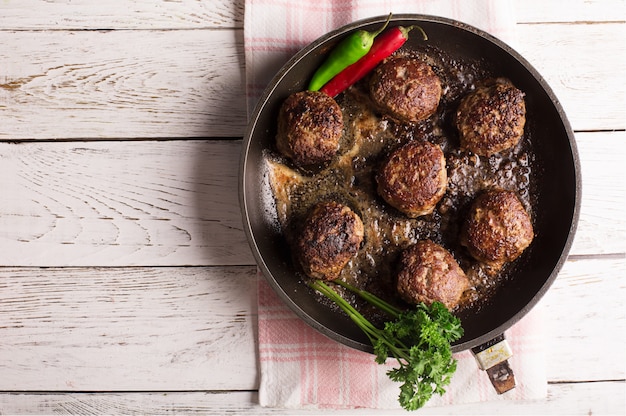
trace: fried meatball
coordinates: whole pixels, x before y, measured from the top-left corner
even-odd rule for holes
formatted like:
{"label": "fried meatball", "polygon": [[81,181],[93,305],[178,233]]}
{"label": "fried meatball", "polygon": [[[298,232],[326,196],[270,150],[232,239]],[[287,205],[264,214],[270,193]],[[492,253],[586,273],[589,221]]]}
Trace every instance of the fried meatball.
{"label": "fried meatball", "polygon": [[515,192],[496,189],[487,191],[479,195],[473,202],[461,232],[461,244],[467,247],[470,254],[477,260],[491,267],[497,272],[505,263],[515,260],[530,244],[534,237],[531,219]]}
{"label": "fried meatball", "polygon": [[412,304],[423,302],[428,305],[435,301],[441,302],[449,309],[454,308],[459,302],[463,294],[470,286],[469,280],[450,252],[441,246],[429,240],[422,240],[403,251],[400,257],[397,287],[399,295],[406,301]]}
{"label": "fried meatball", "polygon": [[401,121],[416,122],[426,119],[436,111],[442,94],[441,80],[433,71],[429,65],[419,60],[406,57],[397,57],[389,60],[377,67],[370,80],[370,95],[375,104],[391,116]]}
{"label": "fried meatball", "polygon": [[447,175],[444,154],[440,147],[429,142],[412,141],[391,153],[378,172],[376,179],[378,185],[377,189],[380,196],[389,204],[409,217],[413,218],[431,213],[434,209],[437,203],[445,193],[447,185]]}
{"label": "fried meatball", "polygon": [[303,167],[317,165],[322,165],[330,161],[337,152],[339,147],[339,141],[343,132],[343,118],[341,109],[335,100],[323,92],[315,91],[301,91],[290,95],[283,103],[279,111],[278,124],[278,130],[276,140],[278,150],[293,161],[296,166]]}
{"label": "fried meatball", "polygon": [[347,206],[336,202],[324,202],[316,205],[307,216],[303,227],[297,240],[297,247],[299,260],[304,271],[308,276],[316,279],[331,280],[337,278],[344,267],[357,253],[364,236],[364,226],[359,216]]}
{"label": "fried meatball", "polygon": [[456,113],[456,126],[460,135],[461,148],[483,156],[488,156],[516,146],[523,134],[526,116],[524,93],[518,89],[508,80],[500,78],[486,85],[480,86],[462,99]]}

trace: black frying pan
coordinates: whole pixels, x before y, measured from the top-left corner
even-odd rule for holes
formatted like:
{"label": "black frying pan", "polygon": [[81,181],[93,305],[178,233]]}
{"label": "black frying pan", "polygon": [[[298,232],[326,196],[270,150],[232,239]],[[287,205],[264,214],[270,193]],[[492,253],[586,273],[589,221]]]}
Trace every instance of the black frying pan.
{"label": "black frying pan", "polygon": [[[419,24],[429,36],[428,43],[454,56],[488,61],[499,75],[508,78],[526,94],[527,120],[526,131],[533,136],[535,153],[542,172],[538,185],[535,218],[535,239],[524,261],[497,293],[489,304],[474,314],[463,318],[464,337],[453,345],[454,352],[483,345],[500,335],[525,315],[547,291],[565,261],[573,239],[578,219],[581,194],[580,168],[573,133],[559,102],[541,75],[521,56],[502,42],[481,30],[450,19],[420,15],[395,15],[389,26]],[[278,110],[284,99],[291,93],[305,89],[312,73],[320,65],[329,49],[347,33],[357,29],[375,30],[386,20],[387,15],[353,23],[323,36],[293,56],[282,68],[264,92],[249,123],[242,149],[240,179],[240,201],[245,231],[257,262],[269,283],[282,300],[307,323],[332,339],[359,350],[371,352],[372,348],[367,338],[346,316],[319,303],[312,291],[298,278],[283,236],[268,212],[267,198],[272,196],[263,167],[263,150],[274,146]],[[405,47],[411,48],[412,42],[423,42],[418,34],[412,34]]]}

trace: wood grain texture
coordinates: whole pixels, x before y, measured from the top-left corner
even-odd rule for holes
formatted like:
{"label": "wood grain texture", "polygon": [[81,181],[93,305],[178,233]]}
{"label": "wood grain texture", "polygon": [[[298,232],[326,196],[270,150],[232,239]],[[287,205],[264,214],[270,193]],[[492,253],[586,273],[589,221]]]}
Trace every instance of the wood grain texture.
{"label": "wood grain texture", "polygon": [[624,217],[626,202],[626,176],[623,170],[623,162],[626,156],[626,131],[611,133],[576,133],[576,141],[581,162],[582,190],[582,200],[579,224],[571,254],[586,255],[597,254],[626,253],[626,221]]}
{"label": "wood grain texture", "polygon": [[0,2],[0,30],[67,30],[90,29],[170,29],[239,28],[243,27],[243,0],[216,0],[206,1],[184,0],[173,1],[161,0],[103,0],[95,2],[86,0],[54,1],[36,0],[19,0]]}
{"label": "wood grain texture", "polygon": [[0,187],[5,195],[0,201],[0,265],[61,266],[81,265],[98,266],[254,264],[242,226],[237,194],[240,141],[173,141],[145,142],[126,141],[118,142],[77,143],[73,142],[45,143],[0,144]]}
{"label": "wood grain texture", "polygon": [[552,23],[557,22],[568,23],[614,22],[619,21],[624,22],[626,15],[626,2],[623,0],[568,0],[565,7],[563,2],[551,0],[547,1],[543,0],[516,0],[512,2],[515,11],[515,15],[518,23],[524,24],[531,23]]}
{"label": "wood grain texture", "polygon": [[[219,138],[242,138],[246,124],[244,88],[243,0],[101,0],[7,0],[0,2],[0,334],[0,414],[317,414],[321,411],[259,408],[256,346],[256,268],[242,230],[237,197],[238,160],[242,141]],[[513,0],[519,37],[514,47],[540,71],[561,101],[575,130],[582,163],[583,199],[580,222],[570,259],[537,307],[546,320],[538,331],[545,340],[549,397],[537,402],[489,403],[430,409],[419,414],[625,414],[626,408],[625,372],[626,313],[623,307],[626,269],[625,177],[622,164],[626,153],[626,47],[625,0],[582,0],[562,1]],[[360,409],[340,414],[407,414],[382,410]]]}
{"label": "wood grain texture", "polygon": [[[0,143],[0,186],[5,195],[0,201],[0,266],[87,266],[224,265],[228,264],[253,265],[254,261],[243,231],[238,201],[238,177],[240,141],[114,141],[98,142]],[[610,133],[581,133],[576,136],[582,159],[583,185],[583,200],[578,230],[571,254],[594,255],[626,252],[623,236],[626,232],[626,221],[622,213],[626,195],[622,163],[626,148],[626,132]]]}
{"label": "wood grain texture", "polygon": [[[258,405],[258,396],[257,392],[240,391],[236,392],[165,392],[143,393],[70,393],[56,394],[0,393],[0,411],[4,414],[26,414],[41,415],[45,414],[66,415],[78,414],[85,415],[118,414],[134,415],[153,414],[215,415],[222,416],[227,414],[242,415],[296,415],[309,416],[323,414],[318,410],[281,409],[263,408]],[[421,415],[538,415],[542,414],[561,415],[596,415],[623,414],[625,410],[624,389],[624,382],[600,382],[584,384],[552,384],[548,386],[548,397],[547,401],[517,402],[506,403],[501,402],[483,403],[479,405],[462,405],[423,409],[415,413]],[[356,415],[407,415],[406,411],[395,410],[355,409],[327,414]]]}
{"label": "wood grain texture", "polygon": [[0,138],[5,140],[28,139],[134,138],[215,137],[242,136],[246,120],[243,76],[243,50],[240,37],[241,30],[170,30],[166,31],[134,30],[130,31],[69,31],[19,32],[0,31],[0,62],[4,63],[0,77],[0,116],[3,121]]}
{"label": "wood grain texture", "polygon": [[626,34],[626,23],[605,23],[603,24],[561,24],[557,31],[550,24],[518,25],[518,44],[516,48],[538,71],[546,80],[563,106],[566,114],[575,130],[624,130],[626,126],[626,84],[623,77],[626,72]]}
{"label": "wood grain texture", "polygon": [[626,343],[626,310],[623,305],[626,292],[626,255],[620,255],[613,258],[593,259],[569,259],[561,272],[538,306],[545,319],[543,330],[546,338],[546,371],[549,376],[549,381],[560,382],[595,380],[624,380],[626,376],[626,351],[623,347]]}
{"label": "wood grain texture", "polygon": [[[243,28],[244,1],[214,0],[207,2],[189,0],[169,1],[135,0],[103,0],[95,3],[85,0],[54,2],[42,0],[21,0],[0,2],[0,30],[27,30],[124,29],[179,29],[216,27],[231,28]],[[511,2],[519,23],[564,22],[601,22],[623,20],[626,6],[624,0],[574,0],[568,2],[568,7],[562,7],[562,3],[555,1],[533,0],[517,0]]]}
{"label": "wood grain texture", "polygon": [[[258,375],[256,371],[256,267],[223,267],[169,268],[0,268],[0,340],[11,340],[0,344],[0,391],[103,391],[252,390],[258,388]],[[626,358],[623,346],[626,342],[626,312],[621,305],[626,287],[623,278],[626,270],[622,256],[618,258],[571,260],[567,262],[553,286],[537,306],[546,323],[536,331],[545,341],[548,382],[554,383],[622,380],[626,377],[623,363]],[[585,366],[572,363],[594,363]]]}
{"label": "wood grain texture", "polygon": [[[94,139],[216,137],[241,137],[245,131],[246,111],[243,87],[243,47],[241,30],[145,30],[121,31],[54,31],[28,32],[0,31],[0,60],[7,69],[0,74],[0,116],[3,120],[0,139],[11,140],[34,139]],[[566,25],[559,31],[551,30],[551,25],[519,25],[519,51],[537,68],[555,91],[576,130],[626,129],[626,101],[623,74],[626,70],[625,25],[607,23],[594,25]],[[598,45],[602,45],[602,59],[598,59]]]}
{"label": "wood grain texture", "polygon": [[81,390],[95,391],[208,390],[257,389],[256,358],[256,269],[252,267],[206,268],[0,269],[0,341],[0,353],[0,390],[66,391]]}

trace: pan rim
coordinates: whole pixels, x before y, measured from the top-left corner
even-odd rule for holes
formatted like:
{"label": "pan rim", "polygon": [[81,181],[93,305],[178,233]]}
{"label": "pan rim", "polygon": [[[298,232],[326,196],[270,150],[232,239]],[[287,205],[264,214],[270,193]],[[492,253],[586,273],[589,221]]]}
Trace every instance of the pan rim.
{"label": "pan rim", "polygon": [[[240,157],[239,198],[244,230],[255,260],[265,279],[281,300],[306,323],[323,334],[340,343],[359,350],[372,352],[371,346],[354,340],[325,326],[312,317],[296,303],[276,280],[261,252],[252,225],[250,216],[246,177],[250,149],[257,125],[267,103],[284,77],[306,56],[325,44],[355,29],[371,24],[383,23],[389,16],[381,15],[356,21],[329,32],[310,43],[295,54],[282,66],[264,90],[256,104],[245,133]],[[537,70],[520,54],[504,42],[489,33],[470,25],[453,19],[423,14],[398,14],[392,16],[391,22],[410,21],[415,24],[426,23],[442,24],[477,35],[501,49],[524,67],[541,87],[550,100],[559,117],[567,136],[574,166],[575,195],[569,232],[561,253],[549,276],[524,307],[503,323],[478,337],[453,345],[453,352],[459,352],[482,344],[502,334],[526,315],[546,293],[558,275],[568,257],[575,235],[579,220],[582,195],[582,185],[579,156],[573,131],[561,104],[553,90]]]}

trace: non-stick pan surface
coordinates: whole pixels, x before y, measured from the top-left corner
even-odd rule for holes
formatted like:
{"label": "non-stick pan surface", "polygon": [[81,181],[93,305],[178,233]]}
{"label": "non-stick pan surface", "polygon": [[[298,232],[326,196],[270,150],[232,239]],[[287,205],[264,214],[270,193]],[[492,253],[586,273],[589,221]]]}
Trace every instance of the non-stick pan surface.
{"label": "non-stick pan surface", "polygon": [[[450,19],[421,15],[395,15],[389,24],[407,26],[419,24],[429,36],[427,43],[461,59],[487,61],[500,76],[507,77],[526,94],[527,119],[526,130],[533,138],[536,168],[540,171],[535,214],[535,238],[523,261],[488,304],[474,314],[463,317],[464,337],[452,346],[455,352],[478,346],[501,334],[526,314],[540,299],[556,277],[568,254],[578,220],[581,192],[580,169],[573,133],[559,102],[541,75],[521,56],[501,41],[478,29]],[[271,286],[283,301],[307,323],[332,339],[360,350],[372,352],[370,342],[346,316],[318,302],[312,291],[300,280],[293,266],[286,242],[277,225],[269,202],[272,197],[265,169],[263,150],[274,147],[278,109],[288,94],[305,89],[312,73],[320,65],[329,49],[348,32],[358,29],[373,30],[385,21],[386,15],[354,23],[327,34],[303,49],[285,64],[264,92],[249,123],[243,145],[240,176],[240,201],[245,231],[257,262]],[[413,35],[404,47],[411,48],[413,42],[422,42],[419,36]]]}

